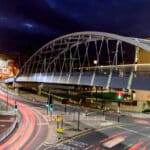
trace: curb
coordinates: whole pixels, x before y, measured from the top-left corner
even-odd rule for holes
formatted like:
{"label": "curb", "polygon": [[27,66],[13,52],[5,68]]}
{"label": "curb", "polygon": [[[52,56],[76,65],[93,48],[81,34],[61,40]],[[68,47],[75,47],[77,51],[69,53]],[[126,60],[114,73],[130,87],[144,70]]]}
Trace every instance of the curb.
{"label": "curb", "polygon": [[69,140],[74,139],[83,135],[85,135],[93,132],[96,131],[104,130],[105,129],[114,127],[119,126],[121,126],[125,124],[123,123],[119,123],[117,124],[109,125],[104,127],[103,125],[101,128],[93,129],[95,128],[88,129],[85,131],[83,131],[79,133],[69,137],[63,139],[58,141],[59,142],[49,144],[47,143],[49,145],[55,145],[53,144],[57,145],[61,144]]}
{"label": "curb", "polygon": [[0,143],[1,143],[8,137],[9,137],[10,134],[14,131],[18,124],[18,120],[16,119],[13,124],[14,125],[10,125],[12,126],[6,130],[8,131],[6,131],[2,134],[0,136]]}

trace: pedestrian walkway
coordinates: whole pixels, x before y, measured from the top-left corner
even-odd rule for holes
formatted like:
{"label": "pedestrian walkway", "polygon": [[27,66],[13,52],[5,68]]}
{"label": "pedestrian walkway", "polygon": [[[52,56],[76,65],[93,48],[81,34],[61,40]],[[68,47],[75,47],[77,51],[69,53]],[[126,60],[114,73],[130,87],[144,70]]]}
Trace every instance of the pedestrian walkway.
{"label": "pedestrian walkway", "polygon": [[147,118],[148,119],[149,118],[150,120],[150,114],[147,114],[135,112],[123,112],[122,114],[133,117],[145,119]]}
{"label": "pedestrian walkway", "polygon": [[[61,120],[59,123],[55,121],[57,120],[55,118],[59,112],[55,112],[53,115],[53,119],[49,119],[49,135],[50,135],[47,139],[45,143],[47,145],[54,145],[58,143],[71,138],[76,137],[83,134],[99,129],[103,127],[110,126],[117,124],[119,124],[118,123],[110,121],[106,121],[104,117],[102,116],[98,116],[94,117],[90,116],[86,116],[85,113],[81,113],[80,116],[77,115],[79,115],[78,112],[74,114],[75,113],[67,113],[62,115],[61,117],[63,120],[63,126]],[[64,132],[63,133],[59,133],[57,132],[57,128],[60,128],[58,127],[63,128]],[[81,117],[79,118],[77,117]]]}

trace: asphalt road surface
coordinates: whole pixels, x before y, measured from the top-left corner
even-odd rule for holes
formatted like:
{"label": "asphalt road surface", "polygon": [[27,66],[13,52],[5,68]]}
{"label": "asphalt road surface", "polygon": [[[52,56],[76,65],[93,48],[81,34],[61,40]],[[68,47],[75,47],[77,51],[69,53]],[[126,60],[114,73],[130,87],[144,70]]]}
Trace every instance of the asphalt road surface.
{"label": "asphalt road surface", "polygon": [[[21,116],[19,126],[15,133],[13,134],[5,141],[0,145],[0,150],[17,150],[21,149],[26,150],[34,150],[41,146],[44,142],[48,135],[48,124],[43,115],[39,113],[36,109],[30,106],[28,106],[24,104],[19,101],[17,101],[18,108],[20,112]],[[12,105],[14,105],[16,98],[14,97],[9,97],[9,101],[8,102]],[[7,99],[5,94],[2,92],[1,91],[0,95],[3,100],[5,100]]]}
{"label": "asphalt road surface", "polygon": [[[140,119],[128,117],[123,116],[125,117],[121,119],[124,120],[126,120],[126,124],[124,125],[119,125],[114,127],[108,128],[102,130],[98,130],[94,132],[80,136],[69,141],[65,142],[62,143],[52,147],[47,148],[50,150],[150,150],[150,119]],[[106,116],[109,117],[111,116]]]}
{"label": "asphalt road surface", "polygon": [[[114,127],[102,129],[100,130],[95,130],[94,132],[78,136],[78,137],[69,140],[60,144],[53,146],[48,145],[50,146],[43,148],[46,150],[102,150],[150,150],[150,119],[139,119],[128,116],[120,116],[120,121],[125,124],[123,125],[119,125]],[[21,109],[23,117],[22,120],[24,123],[20,124],[27,129],[21,130],[25,132],[18,133],[14,133],[15,137],[11,138],[11,141],[7,141],[7,144],[6,144],[2,146],[6,146],[5,149],[12,149],[19,145],[25,150],[30,149],[30,150],[35,149],[37,150],[41,148],[48,133],[48,127],[47,123],[42,116],[46,114],[46,110],[44,104],[44,103],[29,102],[25,100],[21,99],[21,103],[17,102],[19,106],[19,109]],[[117,122],[117,117],[116,113],[111,113],[106,115],[105,115],[107,120],[116,120]],[[65,108],[60,105],[55,105],[53,109],[58,110],[63,113]],[[88,115],[94,116],[98,116],[103,114],[101,113],[93,112],[89,112]],[[68,112],[78,111],[77,107],[73,109],[68,107],[67,110]],[[15,143],[18,139],[19,144]],[[9,97],[9,102],[11,102],[10,99]],[[13,147],[8,147],[8,145]]]}

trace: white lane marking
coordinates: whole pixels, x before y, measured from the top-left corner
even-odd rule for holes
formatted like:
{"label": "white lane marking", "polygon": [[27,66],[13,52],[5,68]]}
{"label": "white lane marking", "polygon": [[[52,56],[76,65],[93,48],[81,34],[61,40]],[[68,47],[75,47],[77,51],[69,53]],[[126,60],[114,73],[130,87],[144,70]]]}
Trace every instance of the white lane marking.
{"label": "white lane marking", "polygon": [[50,125],[47,123],[36,123],[36,125]]}
{"label": "white lane marking", "polygon": [[116,145],[117,145],[125,140],[125,138],[120,136],[115,138],[114,138],[108,141],[107,141],[104,143],[103,144],[104,147],[111,148],[115,146]]}
{"label": "white lane marking", "polygon": [[88,146],[88,147],[83,149],[83,150],[87,150],[92,148],[93,147],[95,146],[93,145],[92,145]]}
{"label": "white lane marking", "polygon": [[138,134],[146,137],[150,137],[150,135],[148,134],[141,133],[137,131],[123,127],[119,126],[118,128],[120,128],[130,132]]}

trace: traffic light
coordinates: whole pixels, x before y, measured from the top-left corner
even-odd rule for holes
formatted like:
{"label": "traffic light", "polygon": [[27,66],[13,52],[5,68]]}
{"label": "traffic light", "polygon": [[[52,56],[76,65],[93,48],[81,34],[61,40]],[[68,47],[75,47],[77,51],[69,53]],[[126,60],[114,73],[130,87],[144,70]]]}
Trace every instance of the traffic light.
{"label": "traffic light", "polygon": [[49,95],[47,101],[45,105],[47,109],[48,108],[49,108],[52,103],[53,105],[52,97],[53,96]]}
{"label": "traffic light", "polygon": [[50,94],[48,97],[48,102],[49,106],[51,104],[53,104],[52,97]]}
{"label": "traffic light", "polygon": [[62,102],[62,104],[69,104],[69,99],[63,99]]}
{"label": "traffic light", "polygon": [[48,111],[53,112],[54,111],[54,107],[52,99],[52,97],[53,96],[49,95],[47,101],[45,105],[47,110],[47,114],[48,116]]}
{"label": "traffic light", "polygon": [[18,111],[18,107],[15,103],[14,110],[16,113]]}
{"label": "traffic light", "polygon": [[121,92],[117,92],[116,97],[117,101],[122,101],[123,99],[123,93]]}
{"label": "traffic light", "polygon": [[47,101],[45,105],[48,109],[49,106],[48,102]]}
{"label": "traffic light", "polygon": [[49,106],[49,110],[52,112],[54,109],[53,104],[50,104]]}

